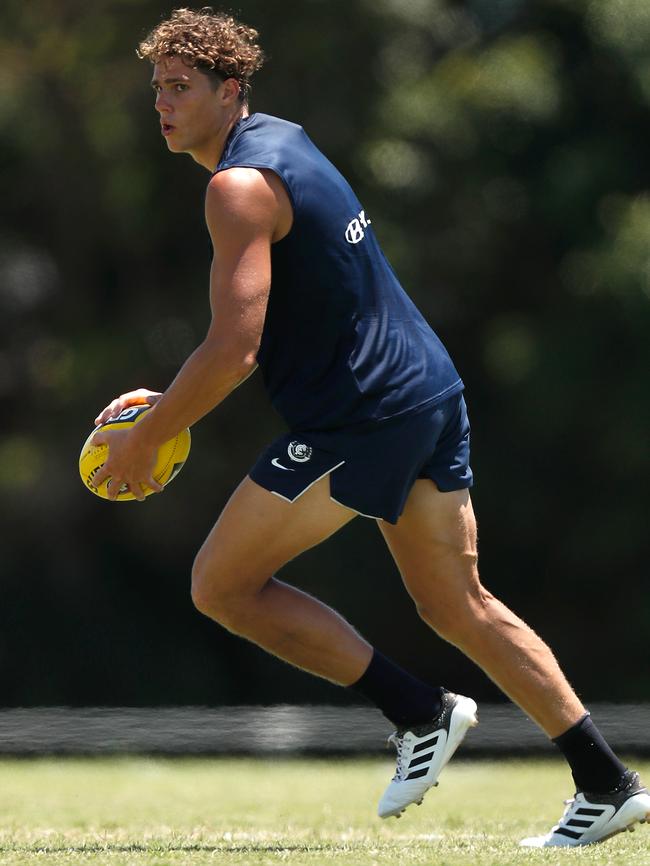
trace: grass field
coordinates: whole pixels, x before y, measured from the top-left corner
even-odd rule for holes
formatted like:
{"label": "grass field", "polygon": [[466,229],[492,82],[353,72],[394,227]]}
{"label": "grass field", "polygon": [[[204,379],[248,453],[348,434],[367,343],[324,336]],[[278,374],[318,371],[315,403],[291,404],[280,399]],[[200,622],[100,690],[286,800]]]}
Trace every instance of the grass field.
{"label": "grass field", "polygon": [[[650,828],[637,825],[637,832],[620,835],[602,845],[567,851],[526,851],[515,847],[519,837],[547,829],[562,814],[562,798],[571,794],[567,772],[558,761],[526,761],[454,762],[444,771],[439,789],[430,791],[422,807],[411,807],[400,820],[381,821],[375,817],[376,802],[395,766],[387,760],[312,760],[178,759],[120,758],[116,759],[0,760],[0,864],[105,864],[109,866],[170,866],[178,864],[340,864],[351,866],[427,864],[431,866],[509,866],[513,864],[591,864],[625,866],[650,866]],[[650,764],[634,763],[650,778]]]}

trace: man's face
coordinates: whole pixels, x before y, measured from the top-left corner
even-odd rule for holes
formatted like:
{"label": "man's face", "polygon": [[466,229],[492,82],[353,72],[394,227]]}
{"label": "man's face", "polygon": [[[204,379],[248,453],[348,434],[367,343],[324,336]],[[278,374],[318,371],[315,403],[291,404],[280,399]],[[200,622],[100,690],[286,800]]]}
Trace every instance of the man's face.
{"label": "man's face", "polygon": [[152,85],[156,95],[155,107],[160,116],[161,130],[170,152],[188,152],[194,155],[208,150],[219,130],[223,119],[224,110],[219,97],[223,84],[215,88],[212,79],[198,70],[187,66],[179,57],[166,57],[154,66]]}

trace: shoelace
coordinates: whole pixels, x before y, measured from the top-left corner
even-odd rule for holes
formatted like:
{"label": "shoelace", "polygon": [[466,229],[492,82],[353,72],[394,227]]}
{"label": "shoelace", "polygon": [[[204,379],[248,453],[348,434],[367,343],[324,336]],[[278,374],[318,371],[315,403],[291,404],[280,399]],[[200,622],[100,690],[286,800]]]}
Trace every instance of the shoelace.
{"label": "shoelace", "polygon": [[572,815],[575,798],[571,798],[563,801],[565,808],[563,813],[557,824],[553,827],[552,832],[555,832],[559,828],[565,825],[565,824]]}
{"label": "shoelace", "polygon": [[404,745],[404,737],[399,735],[396,731],[388,737],[388,743],[395,746],[397,753],[397,764],[396,773],[393,778],[393,781],[403,781],[405,773],[405,765],[406,757]]}

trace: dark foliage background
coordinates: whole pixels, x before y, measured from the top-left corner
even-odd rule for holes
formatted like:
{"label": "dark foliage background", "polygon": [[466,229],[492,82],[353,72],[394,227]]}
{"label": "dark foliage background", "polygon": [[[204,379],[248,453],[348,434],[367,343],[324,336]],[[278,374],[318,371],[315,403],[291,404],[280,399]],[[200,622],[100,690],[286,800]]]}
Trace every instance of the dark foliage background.
{"label": "dark foliage background", "polygon": [[[299,122],[352,182],[405,286],[449,347],[466,382],[473,427],[474,464],[484,582],[545,635],[586,699],[649,700],[650,680],[647,651],[650,605],[647,589],[648,349],[650,278],[650,6],[643,0],[283,0],[243,0],[235,12],[259,29],[270,60],[257,79],[252,107]],[[0,13],[0,156],[2,196],[0,234],[0,562],[0,693],[5,706],[47,704],[207,704],[349,700],[347,694],[272,659],[202,618],[191,606],[188,589],[192,558],[226,499],[267,441],[282,429],[255,377],[195,428],[192,457],[172,488],[144,504],[111,505],[88,495],[77,476],[77,454],[95,415],[114,395],[135,387],[164,388],[208,327],[207,280],[210,250],[201,210],[207,174],[187,157],[171,158],[161,140],[148,85],[150,70],[134,56],[134,45],[173,5],[145,0],[4,0]],[[339,608],[373,643],[421,675],[482,698],[497,699],[498,692],[477,669],[420,624],[373,523],[361,519],[287,568],[284,576]]]}

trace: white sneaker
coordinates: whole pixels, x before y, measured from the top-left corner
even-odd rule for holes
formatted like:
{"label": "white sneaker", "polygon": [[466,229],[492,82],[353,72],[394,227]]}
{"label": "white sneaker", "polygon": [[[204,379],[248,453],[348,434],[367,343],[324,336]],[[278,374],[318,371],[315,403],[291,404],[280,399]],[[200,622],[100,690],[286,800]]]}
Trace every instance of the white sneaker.
{"label": "white sneaker", "polygon": [[400,817],[402,812],[413,802],[420,804],[428,789],[436,785],[439,774],[458,748],[469,728],[478,724],[476,703],[470,698],[443,691],[442,696],[442,709],[438,716],[430,722],[411,729],[399,729],[388,738],[388,742],[396,746],[397,754],[397,767],[395,775],[382,796],[378,808],[378,817],[385,818],[392,816]]}
{"label": "white sneaker", "polygon": [[640,782],[638,773],[627,771],[624,777],[622,789],[615,792],[604,794],[595,794],[578,792],[573,799],[565,801],[566,808],[558,823],[544,836],[525,838],[519,844],[524,847],[565,847],[582,846],[603,841],[620,832],[627,830],[633,831],[635,822],[645,823],[650,820],[650,795]]}

